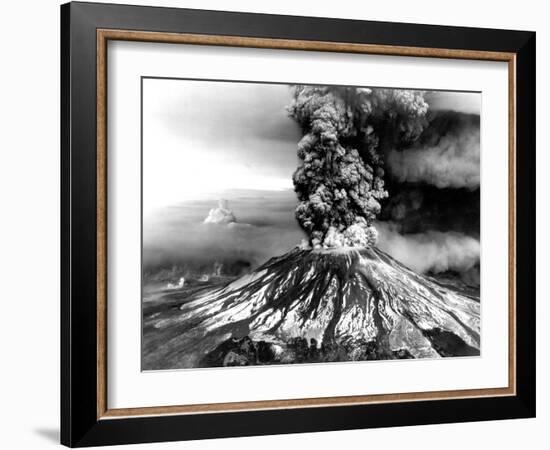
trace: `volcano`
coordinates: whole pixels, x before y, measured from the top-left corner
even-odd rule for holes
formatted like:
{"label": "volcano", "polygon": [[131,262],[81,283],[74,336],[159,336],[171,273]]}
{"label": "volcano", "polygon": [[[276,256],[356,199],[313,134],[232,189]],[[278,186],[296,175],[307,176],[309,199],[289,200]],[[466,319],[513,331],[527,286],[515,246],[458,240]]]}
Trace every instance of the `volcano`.
{"label": "volcano", "polygon": [[281,364],[392,359],[473,356],[480,354],[480,299],[467,292],[439,282],[434,278],[417,274],[377,248],[344,247],[336,249],[316,250],[294,249],[282,256],[273,258],[252,272],[233,281],[176,295],[171,293],[171,298],[154,307],[144,308],[144,324],[142,369],[149,370],[263,364]]}

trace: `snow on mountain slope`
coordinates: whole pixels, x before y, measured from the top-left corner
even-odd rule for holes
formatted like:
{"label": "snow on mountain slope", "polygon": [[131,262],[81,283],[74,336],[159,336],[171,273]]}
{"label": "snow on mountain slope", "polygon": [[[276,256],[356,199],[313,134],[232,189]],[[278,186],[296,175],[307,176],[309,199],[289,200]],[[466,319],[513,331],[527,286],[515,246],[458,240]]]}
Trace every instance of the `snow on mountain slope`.
{"label": "snow on mountain slope", "polygon": [[143,370],[231,365],[270,364],[406,358],[436,358],[444,356],[479,356],[480,340],[480,308],[479,299],[446,287],[435,280],[415,273],[378,249],[372,247],[367,249],[345,248],[330,250],[302,250],[297,248],[282,256],[272,259],[251,273],[223,286],[195,292],[186,300],[153,317],[144,317],[144,339],[147,345],[144,349]]}

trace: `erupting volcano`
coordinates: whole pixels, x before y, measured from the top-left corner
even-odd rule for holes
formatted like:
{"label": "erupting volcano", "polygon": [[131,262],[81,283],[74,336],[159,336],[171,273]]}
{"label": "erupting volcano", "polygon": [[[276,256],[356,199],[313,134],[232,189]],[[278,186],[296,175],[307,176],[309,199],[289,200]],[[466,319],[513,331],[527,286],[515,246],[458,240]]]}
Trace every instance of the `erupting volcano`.
{"label": "erupting volcano", "polygon": [[[366,88],[347,86],[292,86],[287,89],[286,117],[280,118],[286,108],[256,105],[247,116],[246,109],[221,108],[217,119],[198,107],[189,112],[188,122],[202,121],[198,127],[186,127],[188,150],[201,141],[193,134],[204,130],[205,149],[190,153],[205,163],[184,175],[187,160],[174,173],[173,185],[188,182],[193,199],[164,210],[146,231],[149,235],[144,275],[142,369],[155,370],[206,367],[475,356],[480,354],[479,251],[479,115],[447,111],[431,111],[426,92],[412,89]],[[281,86],[224,83],[219,89],[239,106],[251,101],[250,92],[280,92]],[[203,217],[210,180],[229,196]],[[451,94],[432,93],[432,104],[440,103]],[[161,173],[150,186],[169,184]],[[257,145],[244,146],[246,132]],[[292,159],[282,150],[292,145]],[[196,98],[208,99],[215,94],[207,92]],[[270,116],[264,120],[256,119],[267,110]],[[380,248],[406,262],[405,266]],[[464,280],[478,280],[469,288]],[[203,185],[203,197],[194,189]]]}

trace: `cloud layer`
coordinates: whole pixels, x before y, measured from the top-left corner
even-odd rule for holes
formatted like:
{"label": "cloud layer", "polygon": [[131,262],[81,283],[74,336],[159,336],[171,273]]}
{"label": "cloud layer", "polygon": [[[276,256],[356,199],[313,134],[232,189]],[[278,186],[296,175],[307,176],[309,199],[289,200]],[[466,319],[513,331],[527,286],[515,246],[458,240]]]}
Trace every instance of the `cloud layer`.
{"label": "cloud layer", "polygon": [[469,271],[479,264],[480,254],[480,244],[479,240],[458,232],[429,231],[422,233],[401,235],[393,224],[379,221],[376,225],[379,235],[378,247],[386,252],[416,272],[425,273],[429,272],[438,273],[450,270],[461,272]]}
{"label": "cloud layer", "polygon": [[249,270],[263,263],[274,256],[283,254],[301,242],[305,235],[297,225],[292,213],[296,202],[294,192],[290,190],[278,192],[250,191],[240,190],[221,192],[219,196],[229,200],[224,209],[229,206],[239,222],[204,223],[204,219],[218,202],[217,198],[183,202],[144,220],[143,235],[144,246],[143,261],[145,272],[150,276],[175,266],[181,268],[183,272],[206,273],[216,265],[223,264],[223,271],[235,275],[242,268]]}

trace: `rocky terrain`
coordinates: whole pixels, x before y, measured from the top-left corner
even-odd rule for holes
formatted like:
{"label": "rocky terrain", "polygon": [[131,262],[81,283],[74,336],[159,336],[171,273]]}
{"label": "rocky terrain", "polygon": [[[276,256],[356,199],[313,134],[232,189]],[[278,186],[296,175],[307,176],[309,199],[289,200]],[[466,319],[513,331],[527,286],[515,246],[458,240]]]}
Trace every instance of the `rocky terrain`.
{"label": "rocky terrain", "polygon": [[282,256],[272,259],[251,273],[233,280],[222,280],[218,283],[183,287],[143,304],[143,370],[264,364],[281,364],[414,358],[431,358],[480,355],[480,299],[470,290],[463,290],[430,277],[418,275],[375,247],[365,249],[343,248],[331,250],[304,250],[297,248]]}

